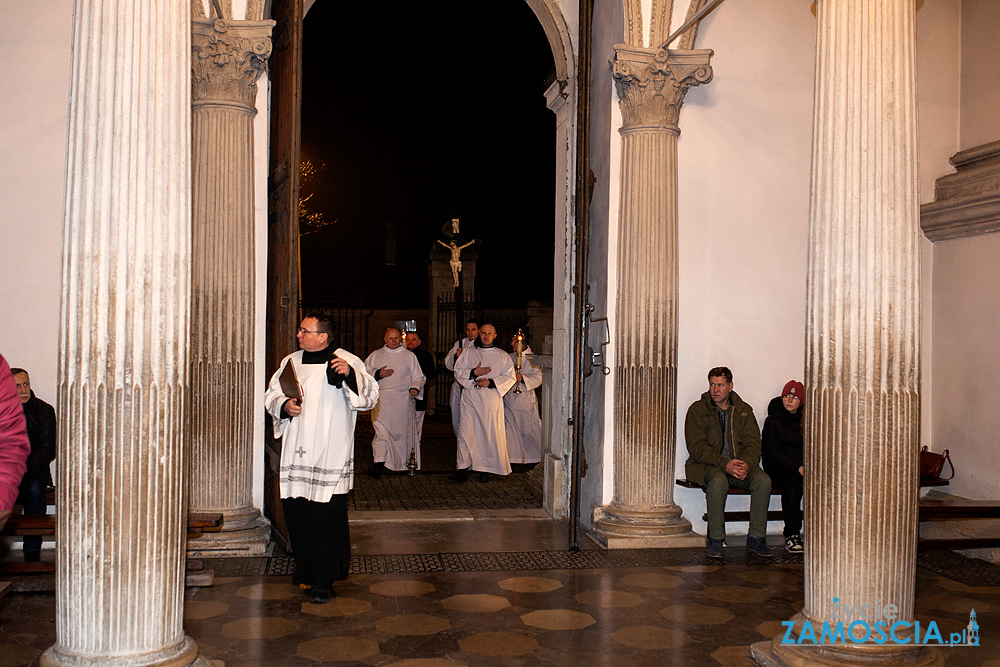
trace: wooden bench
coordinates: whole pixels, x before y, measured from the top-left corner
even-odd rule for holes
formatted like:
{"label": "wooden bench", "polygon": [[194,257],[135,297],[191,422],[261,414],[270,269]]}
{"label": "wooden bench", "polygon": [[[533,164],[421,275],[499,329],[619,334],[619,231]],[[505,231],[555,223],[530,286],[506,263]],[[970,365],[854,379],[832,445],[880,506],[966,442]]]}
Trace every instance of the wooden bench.
{"label": "wooden bench", "polygon": [[[984,519],[1000,519],[1000,501],[969,500],[958,498],[926,498],[919,501],[919,521],[930,521]],[[959,537],[955,538],[927,538],[918,540],[918,551],[990,548],[1000,547],[1000,537]]]}
{"label": "wooden bench", "polygon": [[[727,522],[736,522],[740,521],[749,522],[750,518],[750,511],[726,511],[724,519]],[[701,486],[687,479],[676,479],[675,483],[679,486],[686,488],[698,489],[705,490]],[[780,521],[784,519],[781,510],[768,510],[767,515],[767,521]],[[727,495],[750,495],[748,491],[735,487],[730,487]],[[780,495],[781,492],[779,488],[772,486],[771,495]],[[707,512],[702,515],[702,520],[708,522]]]}
{"label": "wooden bench", "polygon": [[[0,535],[5,536],[30,536],[55,537],[57,523],[55,514],[35,515],[14,514],[10,516]],[[189,512],[187,514],[187,539],[196,539],[205,533],[219,532],[223,524],[223,514],[215,512]],[[49,561],[25,562],[9,561],[0,563],[0,574],[52,574],[55,570],[55,562]],[[203,564],[196,560],[189,560],[188,570],[195,572],[203,570]]]}
{"label": "wooden bench", "polygon": [[[726,511],[723,519],[727,522],[750,522],[750,511]],[[934,487],[947,486],[950,481],[939,478],[929,479],[922,479],[920,481],[920,487]],[[699,485],[687,479],[676,479],[675,483],[683,488],[704,489]],[[783,514],[781,510],[767,510],[767,521],[783,521]],[[749,495],[748,491],[735,487],[730,487],[727,495]],[[772,486],[771,495],[780,495],[781,491],[778,487]],[[939,518],[993,518],[968,516],[936,517]],[[932,518],[925,519],[923,512],[923,501],[921,501],[921,511],[920,520],[935,520]],[[707,512],[702,515],[702,520],[707,522]]]}

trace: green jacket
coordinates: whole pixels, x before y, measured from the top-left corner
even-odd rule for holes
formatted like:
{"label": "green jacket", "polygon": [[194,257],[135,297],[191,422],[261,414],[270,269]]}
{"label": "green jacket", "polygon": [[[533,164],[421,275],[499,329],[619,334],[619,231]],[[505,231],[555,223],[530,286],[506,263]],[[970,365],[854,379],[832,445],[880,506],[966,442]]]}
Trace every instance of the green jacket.
{"label": "green jacket", "polygon": [[[689,407],[685,422],[685,436],[689,457],[685,465],[685,472],[688,480],[704,486],[705,482],[705,470],[708,465],[724,470],[731,459],[721,455],[723,441],[720,419],[709,393],[705,392],[700,399]],[[743,401],[735,392],[731,392],[729,398],[731,409],[729,424],[730,430],[730,449],[733,457],[745,461],[751,469],[759,467],[762,446],[759,427],[751,406]]]}

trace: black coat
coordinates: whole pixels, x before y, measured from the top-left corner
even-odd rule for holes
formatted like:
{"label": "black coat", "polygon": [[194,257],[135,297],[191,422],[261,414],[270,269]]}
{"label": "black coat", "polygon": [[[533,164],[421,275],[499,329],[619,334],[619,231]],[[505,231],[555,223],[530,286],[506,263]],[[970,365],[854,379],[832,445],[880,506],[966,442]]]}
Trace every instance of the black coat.
{"label": "black coat", "polygon": [[803,435],[801,427],[801,419],[803,411],[801,407],[796,413],[791,413],[784,407],[781,396],[772,399],[768,407],[768,415],[765,421],[762,436],[762,459],[765,472],[797,470],[803,463]]}
{"label": "black coat", "polygon": [[56,455],[56,417],[54,408],[49,404],[36,397],[32,391],[29,401],[23,404],[24,413],[30,445],[30,453],[26,463],[25,479],[31,476],[41,473],[48,474],[48,466],[54,459]]}

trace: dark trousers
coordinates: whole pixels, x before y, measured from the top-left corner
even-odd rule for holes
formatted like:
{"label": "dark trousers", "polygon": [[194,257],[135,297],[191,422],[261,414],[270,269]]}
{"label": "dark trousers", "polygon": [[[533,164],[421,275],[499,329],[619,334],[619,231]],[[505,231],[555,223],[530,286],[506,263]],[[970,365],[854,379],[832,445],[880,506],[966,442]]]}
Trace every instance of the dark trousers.
{"label": "dark trousers", "polygon": [[803,520],[802,502],[803,498],[803,477],[797,470],[772,466],[766,469],[775,486],[781,489],[781,504],[784,521],[784,534],[786,538],[800,533],[802,528]]}
{"label": "dark trousers", "polygon": [[334,581],[345,579],[349,572],[351,555],[347,506],[347,494],[334,494],[328,503],[313,502],[301,497],[281,499],[295,564],[293,583],[323,587],[328,586]]}
{"label": "dark trousers", "polygon": [[766,537],[767,513],[771,488],[771,480],[759,467],[750,469],[745,480],[740,480],[713,466],[706,466],[705,474],[706,506],[708,517],[708,538],[717,540],[726,538],[724,513],[728,493],[730,486],[740,488],[749,492],[751,497],[748,536]]}
{"label": "dark trousers", "polygon": [[[46,495],[48,476],[47,470],[23,478],[19,488],[19,497],[18,501],[22,506],[25,515],[45,515],[47,508]],[[42,536],[25,536],[23,540],[23,550],[26,559],[36,560],[40,553],[42,542]]]}

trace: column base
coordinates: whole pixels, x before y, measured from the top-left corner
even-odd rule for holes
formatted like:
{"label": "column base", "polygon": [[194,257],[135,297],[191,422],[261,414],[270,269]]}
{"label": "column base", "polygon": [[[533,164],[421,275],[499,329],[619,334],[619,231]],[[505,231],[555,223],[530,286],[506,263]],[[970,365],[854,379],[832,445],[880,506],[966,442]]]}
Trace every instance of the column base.
{"label": "column base", "polygon": [[[270,541],[270,522],[262,516],[259,510],[253,507],[247,507],[234,510],[223,510],[223,524],[219,532],[208,533],[187,542],[187,556],[196,558],[265,555]],[[198,508],[193,511],[219,511]]]}
{"label": "column base", "polygon": [[857,645],[856,650],[832,650],[828,648],[786,645],[775,644],[776,640],[754,643],[750,649],[750,658],[759,667],[837,667],[855,665],[861,667],[945,667],[946,663],[944,655],[940,650],[930,647],[912,648],[908,650],[903,646],[896,650],[879,646],[879,653],[865,649],[873,648],[872,645]]}
{"label": "column base", "polygon": [[563,486],[566,474],[566,465],[563,459],[548,453],[543,456],[543,508],[552,518],[559,518],[567,516],[568,512],[563,492]]}
{"label": "column base", "polygon": [[57,646],[53,646],[43,652],[39,659],[39,667],[135,667],[139,666],[146,667],[210,667],[210,661],[199,654],[197,643],[186,635],[181,641],[170,647],[155,652],[107,655],[86,655],[66,650]]}
{"label": "column base", "polygon": [[595,529],[592,533],[593,539],[603,546],[610,549],[629,548],[676,548],[697,547],[705,545],[704,537],[692,532],[690,522],[681,516],[682,512],[680,507],[672,504],[658,510],[638,510],[625,507],[613,502],[605,506],[595,506],[593,512]]}

